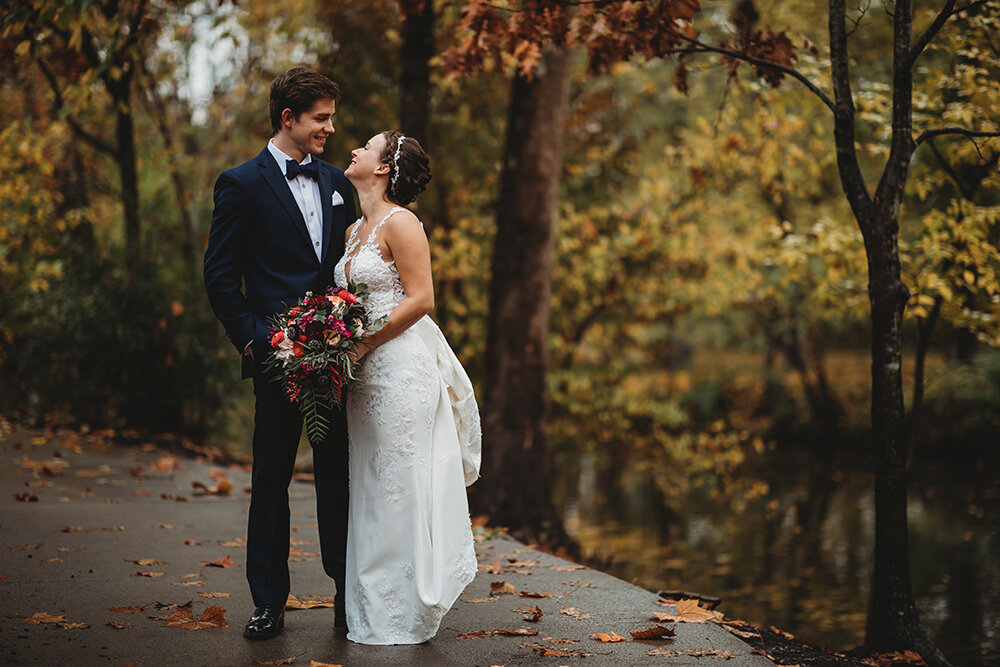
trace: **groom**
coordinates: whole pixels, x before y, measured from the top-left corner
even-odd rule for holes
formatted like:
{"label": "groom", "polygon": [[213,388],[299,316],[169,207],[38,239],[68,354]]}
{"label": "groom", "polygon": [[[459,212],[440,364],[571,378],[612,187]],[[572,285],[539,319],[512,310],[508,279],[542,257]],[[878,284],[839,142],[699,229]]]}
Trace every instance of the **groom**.
{"label": "groom", "polygon": [[[253,378],[255,400],[252,487],[247,536],[247,577],[256,609],[243,632],[246,639],[268,639],[279,634],[284,625],[284,608],[290,589],[288,564],[290,527],[288,491],[303,423],[296,406],[290,403],[263,365],[270,351],[268,318],[299,300],[308,291],[318,292],[333,284],[333,269],[343,253],[345,228],[355,220],[353,189],[341,170],[317,159],[331,134],[339,91],[337,84],[320,74],[301,66],[280,74],[271,84],[269,108],[273,137],[256,158],[222,173],[215,184],[213,218],[205,255],[204,279],[211,306],[242,358],[243,378]],[[344,586],[348,507],[347,425],[341,411],[323,442],[312,443],[320,541],[324,570],[336,583],[335,626],[344,628]]]}

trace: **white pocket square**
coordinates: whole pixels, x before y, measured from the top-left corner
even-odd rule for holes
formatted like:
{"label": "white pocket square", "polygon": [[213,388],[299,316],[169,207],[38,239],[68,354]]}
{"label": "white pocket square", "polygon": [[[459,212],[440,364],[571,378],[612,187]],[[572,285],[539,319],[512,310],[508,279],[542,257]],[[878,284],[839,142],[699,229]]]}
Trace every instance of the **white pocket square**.
{"label": "white pocket square", "polygon": [[332,196],[332,206],[338,206],[344,204],[344,199],[338,191],[333,191]]}

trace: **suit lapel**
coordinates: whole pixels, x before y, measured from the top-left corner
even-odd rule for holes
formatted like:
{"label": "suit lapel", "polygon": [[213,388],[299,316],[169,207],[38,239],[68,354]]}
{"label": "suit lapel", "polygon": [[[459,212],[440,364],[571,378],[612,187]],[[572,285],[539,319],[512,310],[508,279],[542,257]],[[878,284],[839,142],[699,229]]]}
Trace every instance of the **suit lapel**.
{"label": "suit lapel", "polygon": [[325,263],[332,240],[332,186],[331,177],[329,171],[322,162],[319,172],[319,185],[322,216],[322,260],[321,264]]}
{"label": "suit lapel", "polygon": [[[287,179],[283,175],[277,163],[266,147],[258,157],[258,164],[262,177],[271,189],[273,193],[292,221],[294,226],[298,229],[308,247],[312,250],[312,244],[305,221],[287,183]],[[310,252],[311,257],[315,257],[315,252]]]}

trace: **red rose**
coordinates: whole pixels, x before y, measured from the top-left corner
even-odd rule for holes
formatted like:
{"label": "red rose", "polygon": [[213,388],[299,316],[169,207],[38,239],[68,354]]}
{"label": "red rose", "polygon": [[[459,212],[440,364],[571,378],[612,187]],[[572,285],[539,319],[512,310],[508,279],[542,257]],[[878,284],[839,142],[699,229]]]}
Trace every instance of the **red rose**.
{"label": "red rose", "polygon": [[301,342],[305,342],[308,340],[306,336],[305,335],[301,335],[300,334],[299,339]]}
{"label": "red rose", "polygon": [[279,330],[272,337],[270,341],[273,348],[278,348],[285,337],[283,331]]}
{"label": "red rose", "polygon": [[342,299],[348,303],[353,304],[357,302],[357,297],[345,289],[341,289],[337,295]]}
{"label": "red rose", "polygon": [[298,343],[293,343],[293,352],[294,356],[298,357],[302,357],[304,354],[304,347]]}

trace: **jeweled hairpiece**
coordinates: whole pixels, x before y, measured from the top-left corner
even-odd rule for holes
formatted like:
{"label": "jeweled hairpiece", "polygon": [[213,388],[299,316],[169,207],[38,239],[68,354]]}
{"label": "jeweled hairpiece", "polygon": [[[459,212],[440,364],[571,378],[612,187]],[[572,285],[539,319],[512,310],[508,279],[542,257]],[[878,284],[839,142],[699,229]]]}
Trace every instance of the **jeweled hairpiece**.
{"label": "jeweled hairpiece", "polygon": [[394,155],[393,174],[391,180],[393,189],[395,189],[396,184],[399,173],[399,167],[400,151],[403,140],[406,138],[405,135],[400,135]]}

